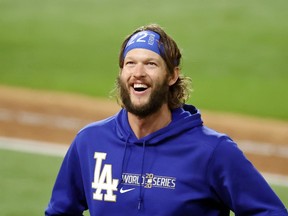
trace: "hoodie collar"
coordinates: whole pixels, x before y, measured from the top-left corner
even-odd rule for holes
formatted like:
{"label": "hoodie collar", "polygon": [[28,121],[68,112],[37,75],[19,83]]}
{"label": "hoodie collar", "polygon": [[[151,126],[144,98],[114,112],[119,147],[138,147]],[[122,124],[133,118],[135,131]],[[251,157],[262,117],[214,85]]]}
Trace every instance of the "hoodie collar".
{"label": "hoodie collar", "polygon": [[[172,110],[172,120],[169,125],[140,139],[137,138],[131,128],[128,121],[128,114],[126,109],[122,109],[118,114],[116,118],[116,122],[117,126],[116,129],[118,137],[125,142],[133,143],[134,144],[143,145],[144,141],[148,145],[154,145],[159,144],[163,141],[177,134],[180,134],[186,131],[195,127],[200,126],[203,124],[199,110],[195,107],[191,105],[184,104],[182,107],[178,108]],[[126,138],[129,137],[129,140]]]}

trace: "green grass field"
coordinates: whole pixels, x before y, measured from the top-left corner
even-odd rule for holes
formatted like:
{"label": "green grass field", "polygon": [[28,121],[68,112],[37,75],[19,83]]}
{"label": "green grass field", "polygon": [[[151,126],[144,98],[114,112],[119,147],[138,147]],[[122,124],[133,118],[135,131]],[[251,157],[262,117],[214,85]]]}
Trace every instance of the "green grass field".
{"label": "green grass field", "polygon": [[49,1],[37,0],[0,0],[0,84],[58,91],[74,92],[102,97],[107,97],[113,86],[115,78],[118,72],[117,61],[119,48],[123,38],[137,27],[150,23],[159,23],[174,37],[183,51],[183,72],[193,78],[194,82],[193,86],[195,90],[190,101],[202,109],[235,112],[266,117],[288,120],[288,60],[288,15],[286,9],[288,5],[288,0],[269,1],[271,0],[242,1],[230,0],[213,1],[185,0],[178,2],[161,0],[136,2],[131,0],[123,1],[110,0],[104,1],[84,0],[80,1],[72,0]]}
{"label": "green grass field", "polygon": [[[62,160],[62,157],[56,157],[17,152],[8,150],[0,150],[0,176],[1,182],[0,187],[1,191],[0,202],[1,215],[6,216],[36,216],[43,215],[44,210],[49,200],[52,188]],[[288,206],[288,187],[280,186],[273,186],[274,190],[278,194],[284,205]]]}
{"label": "green grass field", "polygon": [[[53,185],[60,166],[63,159],[62,157],[37,155],[38,154],[23,153],[6,150],[0,150],[0,175],[1,183],[0,187],[1,191],[0,203],[1,215],[6,216],[35,216],[44,215],[44,211],[49,201]],[[85,215],[89,215],[87,211]]]}

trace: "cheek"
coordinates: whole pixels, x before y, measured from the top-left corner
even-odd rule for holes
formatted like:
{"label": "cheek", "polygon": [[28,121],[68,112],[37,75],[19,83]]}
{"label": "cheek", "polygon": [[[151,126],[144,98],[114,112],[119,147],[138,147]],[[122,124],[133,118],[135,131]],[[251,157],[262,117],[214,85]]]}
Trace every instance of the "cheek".
{"label": "cheek", "polygon": [[123,82],[127,81],[128,77],[128,74],[127,73],[122,71],[120,75],[119,74],[119,79],[123,81],[121,82]]}
{"label": "cheek", "polygon": [[163,85],[169,85],[169,80],[167,75],[165,74],[163,74],[159,75],[159,74],[155,76],[155,73],[152,79],[155,81],[153,82]]}
{"label": "cheek", "polygon": [[127,69],[122,69],[122,70],[119,76],[120,76],[121,79],[129,79],[127,78],[131,77],[131,71]]}

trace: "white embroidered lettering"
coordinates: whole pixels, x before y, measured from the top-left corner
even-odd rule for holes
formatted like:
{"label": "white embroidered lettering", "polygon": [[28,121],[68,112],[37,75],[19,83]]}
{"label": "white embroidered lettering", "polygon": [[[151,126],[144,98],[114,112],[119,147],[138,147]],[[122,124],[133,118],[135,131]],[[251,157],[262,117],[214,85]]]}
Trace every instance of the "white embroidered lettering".
{"label": "white embroidered lettering", "polygon": [[[101,172],[102,163],[106,158],[107,153],[95,152],[94,155],[94,159],[96,160],[95,167],[94,176],[94,180],[92,183],[92,188],[97,190],[93,193],[93,199],[98,200],[110,201],[115,202],[116,200],[116,195],[113,194],[113,191],[117,191],[118,179],[112,179],[112,165],[110,164],[105,164]],[[103,194],[103,190],[107,191],[105,192],[107,193]],[[104,194],[104,199],[103,197]]]}

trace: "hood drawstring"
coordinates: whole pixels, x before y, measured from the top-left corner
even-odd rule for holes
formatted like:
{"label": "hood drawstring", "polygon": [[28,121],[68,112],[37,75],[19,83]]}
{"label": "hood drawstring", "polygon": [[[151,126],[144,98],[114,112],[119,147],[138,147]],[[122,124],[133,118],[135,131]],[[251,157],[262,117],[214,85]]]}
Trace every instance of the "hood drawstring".
{"label": "hood drawstring", "polygon": [[121,169],[120,180],[118,184],[117,189],[119,189],[123,182],[123,177],[124,167],[126,155],[127,150],[128,142],[130,135],[131,134],[129,134],[126,140],[125,145],[123,156],[122,161]]}
{"label": "hood drawstring", "polygon": [[[138,205],[138,210],[141,210],[143,202],[143,185],[145,184],[145,180],[143,181],[145,158],[146,146],[146,141],[143,142],[143,147],[141,163],[141,167],[140,182],[139,192]],[[127,152],[128,142],[130,135],[130,133],[125,142],[125,146],[122,160],[121,173],[120,181],[119,182],[117,186],[118,190],[120,188],[123,182],[123,173],[125,169],[125,160]]]}
{"label": "hood drawstring", "polygon": [[143,179],[144,164],[145,158],[145,153],[146,141],[144,141],[143,144],[142,160],[141,163],[141,171],[140,180],[141,178],[139,193],[138,206],[138,210],[141,210],[142,205],[143,201],[143,190],[142,185],[144,184]]}

